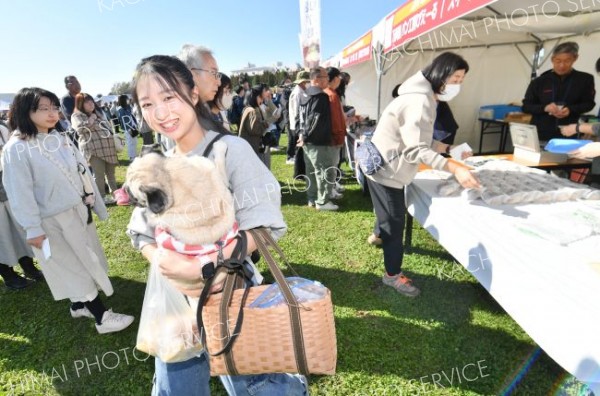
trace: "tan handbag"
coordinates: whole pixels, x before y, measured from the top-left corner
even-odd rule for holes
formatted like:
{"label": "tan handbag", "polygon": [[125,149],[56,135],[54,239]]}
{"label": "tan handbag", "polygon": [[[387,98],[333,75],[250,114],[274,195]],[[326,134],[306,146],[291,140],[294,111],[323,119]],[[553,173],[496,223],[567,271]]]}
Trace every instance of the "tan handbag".
{"label": "tan handbag", "polygon": [[[246,288],[236,288],[240,282],[232,268],[241,263],[226,259],[225,264],[217,266],[217,273],[221,270],[229,271],[221,293],[210,294],[210,279],[206,283],[198,308],[198,325],[204,345],[209,355],[211,376],[274,373],[290,373],[335,375],[337,352],[335,326],[330,290],[322,299],[302,303],[298,302],[271,254],[269,249],[275,250],[283,261],[287,263],[283,253],[266,229],[247,230],[253,237],[260,251],[284,296],[286,303],[267,308],[254,308],[248,306],[270,286],[249,286],[246,280]],[[246,250],[244,245],[241,251]]]}

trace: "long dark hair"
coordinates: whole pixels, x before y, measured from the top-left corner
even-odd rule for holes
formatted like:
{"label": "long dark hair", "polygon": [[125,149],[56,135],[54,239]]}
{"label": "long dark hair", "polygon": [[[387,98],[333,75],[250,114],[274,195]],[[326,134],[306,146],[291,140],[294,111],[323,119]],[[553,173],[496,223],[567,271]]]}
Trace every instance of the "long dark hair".
{"label": "long dark hair", "polygon": [[181,60],[173,56],[161,55],[154,55],[141,60],[136,69],[132,83],[133,99],[136,104],[140,107],[137,91],[137,87],[142,76],[153,76],[160,86],[164,89],[173,91],[186,103],[195,110],[196,115],[200,124],[205,131],[212,130],[221,133],[227,133],[223,126],[213,120],[210,112],[204,102],[200,98],[195,106],[190,95],[194,87],[194,82],[192,73]]}
{"label": "long dark hair", "polygon": [[259,107],[258,100],[257,102],[258,97],[262,96],[263,93],[265,89],[265,85],[263,84],[259,84],[252,87],[251,90],[250,94],[248,98],[248,106],[255,108]]}
{"label": "long dark hair", "polygon": [[422,70],[422,72],[425,77],[430,83],[435,94],[441,94],[447,79],[458,70],[465,70],[465,73],[469,71],[469,64],[460,56],[451,52],[444,52],[435,58],[432,63]]}
{"label": "long dark hair", "polygon": [[35,87],[29,88],[22,88],[17,94],[13,100],[10,113],[9,114],[9,127],[11,131],[17,130],[18,129],[21,134],[27,137],[36,137],[38,133],[37,128],[31,119],[30,112],[37,110],[40,101],[42,97],[48,98],[53,106],[60,107],[60,102],[57,96],[53,93],[44,89]]}

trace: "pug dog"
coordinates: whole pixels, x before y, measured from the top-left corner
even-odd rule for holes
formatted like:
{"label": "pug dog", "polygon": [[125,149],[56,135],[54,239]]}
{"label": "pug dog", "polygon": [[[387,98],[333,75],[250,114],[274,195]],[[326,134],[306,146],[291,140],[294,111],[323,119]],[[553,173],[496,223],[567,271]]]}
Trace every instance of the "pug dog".
{"label": "pug dog", "polygon": [[148,218],[151,225],[163,228],[178,241],[191,245],[204,245],[214,243],[231,230],[235,220],[233,197],[229,189],[225,165],[225,157],[227,146],[224,142],[218,141],[213,145],[214,161],[200,156],[176,156],[166,157],[160,153],[152,152],[135,159],[127,170],[125,188],[133,204],[140,207],[147,207],[150,213]]}

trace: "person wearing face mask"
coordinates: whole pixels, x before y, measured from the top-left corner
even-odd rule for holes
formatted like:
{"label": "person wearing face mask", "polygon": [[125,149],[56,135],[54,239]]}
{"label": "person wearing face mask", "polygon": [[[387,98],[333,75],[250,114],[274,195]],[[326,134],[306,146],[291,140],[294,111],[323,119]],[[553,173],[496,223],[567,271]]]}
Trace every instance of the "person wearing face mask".
{"label": "person wearing face mask", "polygon": [[466,188],[480,188],[479,182],[466,166],[454,160],[445,158],[432,149],[434,120],[436,116],[437,100],[444,101],[452,100],[460,91],[460,85],[469,69],[468,63],[458,55],[448,51],[437,56],[432,63],[406,80],[398,90],[398,96],[384,109],[372,138],[373,143],[386,162],[382,168],[372,175],[367,175],[367,181],[376,216],[376,220],[382,244],[385,273],[382,280],[385,285],[392,287],[401,294],[411,297],[419,295],[420,291],[402,271],[405,211],[404,187],[411,183],[417,173],[420,162],[436,169],[451,172],[460,184]]}
{"label": "person wearing face mask", "polygon": [[231,79],[226,75],[221,73],[221,82],[213,99],[207,102],[207,104],[215,121],[223,125],[227,131],[231,131],[230,124],[227,115],[227,110],[231,107],[233,100],[233,95],[231,91]]}

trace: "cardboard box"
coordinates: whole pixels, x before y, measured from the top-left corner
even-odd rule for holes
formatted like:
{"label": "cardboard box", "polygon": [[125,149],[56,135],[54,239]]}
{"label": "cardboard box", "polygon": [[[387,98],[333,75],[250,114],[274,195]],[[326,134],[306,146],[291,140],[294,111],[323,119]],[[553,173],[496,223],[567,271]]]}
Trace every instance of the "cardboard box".
{"label": "cardboard box", "polygon": [[517,123],[528,124],[531,122],[532,116],[533,115],[525,113],[519,112],[509,112],[511,113],[507,113],[504,119],[505,122],[513,122]]}
{"label": "cardboard box", "polygon": [[520,112],[522,107],[511,105],[500,104],[498,105],[491,105],[481,106],[479,110],[479,118],[484,119],[503,120],[508,113],[513,112]]}

